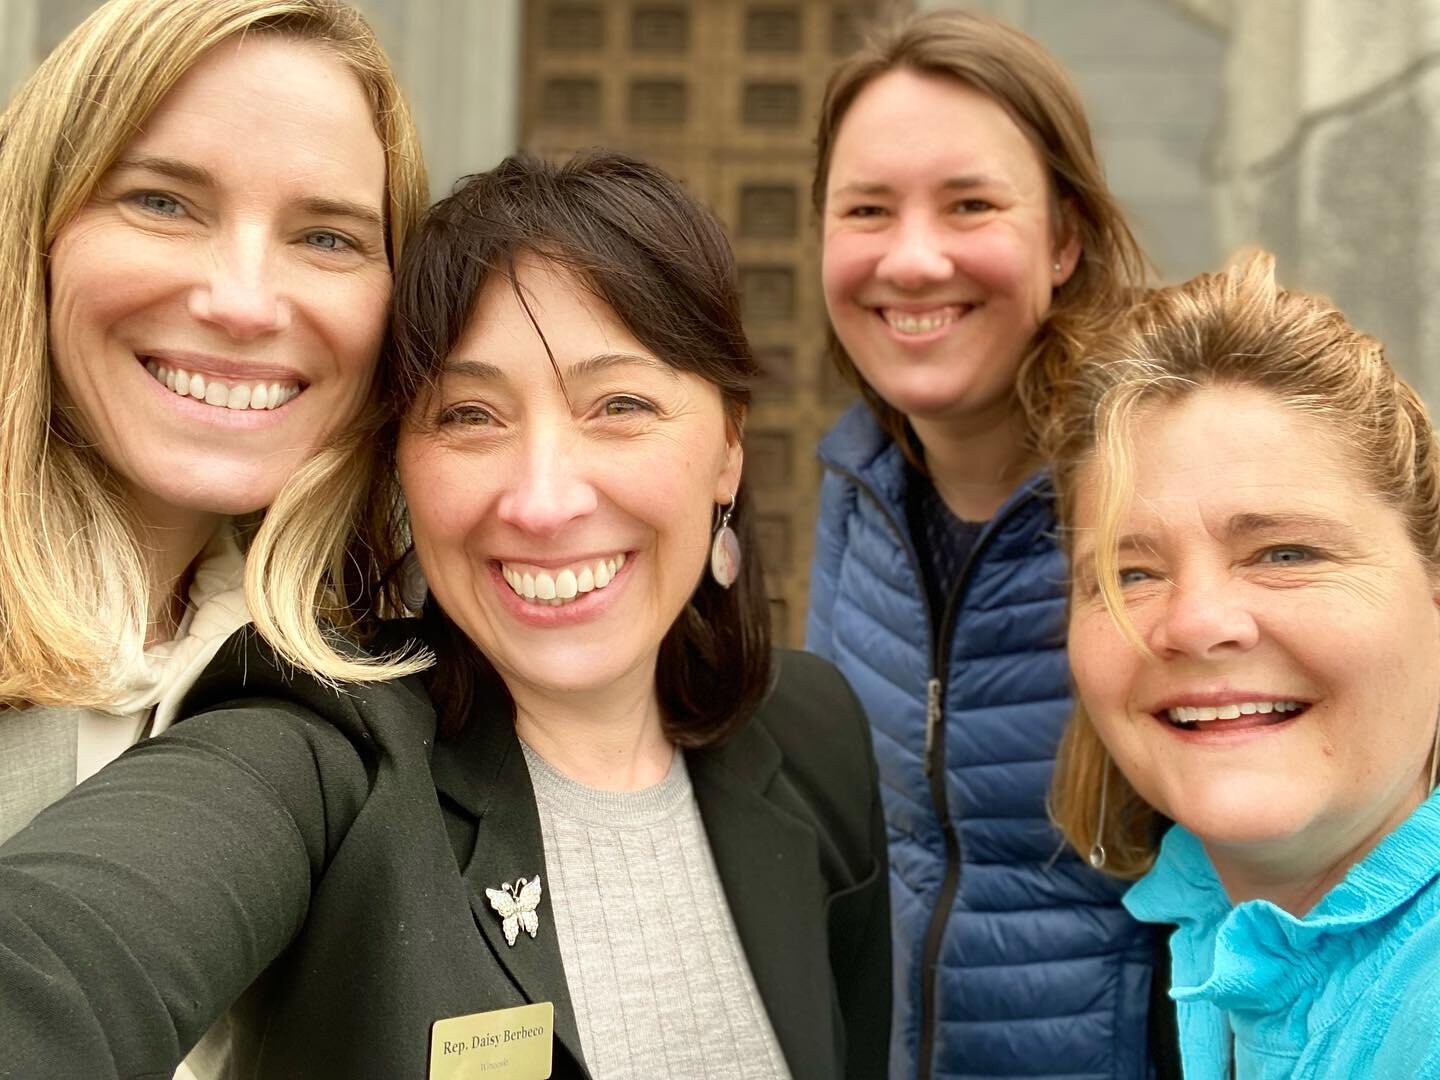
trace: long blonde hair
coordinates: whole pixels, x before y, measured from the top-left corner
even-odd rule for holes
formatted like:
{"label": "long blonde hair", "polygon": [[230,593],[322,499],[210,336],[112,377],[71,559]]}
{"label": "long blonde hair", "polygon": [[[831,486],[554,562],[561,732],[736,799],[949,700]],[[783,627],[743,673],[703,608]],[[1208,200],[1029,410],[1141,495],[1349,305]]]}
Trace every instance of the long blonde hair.
{"label": "long blonde hair", "polygon": [[[1038,153],[1052,194],[1052,225],[1058,236],[1072,226],[1080,242],[1081,256],[1070,278],[1056,290],[1050,311],[1031,344],[1020,373],[1017,388],[1028,415],[1043,424],[1053,398],[1052,387],[1065,376],[1082,353],[1084,344],[1145,281],[1148,264],[1105,180],[1080,97],[1061,64],[1036,40],[997,19],[978,13],[952,9],[913,13],[877,30],[866,44],[835,67],[827,82],[817,126],[817,161],[811,197],[816,213],[823,215],[835,139],[850,108],[867,85],[891,71],[907,71],[955,80],[976,89],[1004,108]],[[844,377],[858,389],[883,426],[915,466],[924,471],[923,458],[907,419],[869,387],[831,330],[829,338],[830,357]]]}
{"label": "long blonde hair", "polygon": [[[48,346],[47,255],[58,233],[87,202],[99,180],[177,81],[211,48],[238,33],[272,33],[319,45],[333,53],[354,73],[367,94],[387,159],[388,243],[392,264],[427,200],[418,136],[383,51],[359,12],[337,0],[109,0],[63,41],[18,92],[0,119],[0,339],[6,352],[0,368],[0,708],[44,704],[99,705],[113,698],[114,660],[146,627],[149,577],[132,513],[111,471],[60,404]],[[278,565],[300,568],[317,589],[347,561],[340,554],[350,533],[325,537],[313,529],[314,549],[268,546],[263,524],[256,540]],[[346,474],[332,448],[302,468],[292,484],[344,506],[363,500],[366,478]]]}
{"label": "long blonde hair", "polygon": [[[1237,260],[1223,273],[1203,274],[1181,285],[1155,290],[1093,353],[1063,388],[1055,421],[1046,433],[1045,448],[1053,462],[1062,534],[1068,550],[1073,528],[1077,489],[1083,480],[1097,484],[1096,572],[1105,606],[1134,646],[1145,648],[1126,615],[1118,583],[1117,539],[1132,490],[1132,426],[1140,411],[1176,402],[1204,386],[1264,389],[1285,407],[1322,419],[1371,489],[1403,516],[1413,547],[1431,570],[1440,573],[1440,446],[1422,400],[1388,364],[1381,343],[1352,327],[1330,301],[1277,286],[1272,255],[1257,251]],[[1151,866],[1163,821],[1114,767],[1086,711],[1077,703],[1060,747],[1051,795],[1052,816],[1076,849],[1085,853],[1102,834],[1109,873],[1136,878]],[[1104,821],[1099,821],[1102,782],[1109,769]]]}

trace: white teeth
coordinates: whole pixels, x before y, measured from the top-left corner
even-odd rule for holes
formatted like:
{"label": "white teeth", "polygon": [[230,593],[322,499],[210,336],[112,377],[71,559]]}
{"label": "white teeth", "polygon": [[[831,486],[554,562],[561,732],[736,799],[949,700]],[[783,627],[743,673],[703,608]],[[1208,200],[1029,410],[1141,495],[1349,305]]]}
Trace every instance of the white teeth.
{"label": "white teeth", "polygon": [[1254,701],[1250,702],[1235,703],[1214,707],[1179,706],[1166,710],[1166,717],[1171,723],[1187,725],[1215,720],[1232,720],[1247,715],[1297,712],[1304,706],[1298,701]]}
{"label": "white teeth", "polygon": [[543,570],[523,571],[501,564],[502,577],[515,593],[527,600],[548,606],[560,606],[573,601],[581,595],[606,587],[613,579],[625,562],[625,554],[562,569],[554,574]]}
{"label": "white teeth", "polygon": [[927,314],[913,314],[887,309],[884,313],[885,320],[893,328],[904,334],[913,334],[917,335],[932,332],[956,321],[959,316],[959,309],[952,306]]}
{"label": "white teeth", "polygon": [[275,409],[285,404],[301,391],[297,383],[227,382],[176,368],[169,368],[153,359],[147,359],[144,366],[150,375],[177,395],[192,398],[215,407],[238,411],[251,411]]}
{"label": "white teeth", "polygon": [[578,593],[578,580],[576,574],[567,568],[557,576],[555,584],[557,597],[562,600],[573,599]]}

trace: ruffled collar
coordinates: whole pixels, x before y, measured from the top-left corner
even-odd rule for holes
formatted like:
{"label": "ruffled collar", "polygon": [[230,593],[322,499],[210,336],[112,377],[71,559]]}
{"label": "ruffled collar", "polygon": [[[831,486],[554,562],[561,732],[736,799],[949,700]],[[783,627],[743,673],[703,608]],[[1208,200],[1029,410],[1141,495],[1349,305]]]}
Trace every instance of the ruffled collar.
{"label": "ruffled collar", "polygon": [[1440,792],[1425,801],[1361,861],[1306,914],[1298,918],[1266,900],[1251,900],[1232,907],[1198,838],[1177,824],[1165,835],[1155,867],[1129,890],[1123,903],[1141,921],[1175,924],[1194,949],[1187,964],[1177,949],[1173,998],[1179,1002],[1209,1002],[1229,1012],[1271,1012],[1333,978],[1336,971],[1352,971],[1387,931],[1393,915],[1440,875]]}

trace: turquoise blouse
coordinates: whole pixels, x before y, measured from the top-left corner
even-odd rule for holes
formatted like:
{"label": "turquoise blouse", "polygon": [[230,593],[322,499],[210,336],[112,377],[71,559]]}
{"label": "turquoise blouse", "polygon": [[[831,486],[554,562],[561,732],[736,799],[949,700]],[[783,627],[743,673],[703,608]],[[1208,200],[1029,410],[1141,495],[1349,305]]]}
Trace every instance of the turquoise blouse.
{"label": "turquoise blouse", "polygon": [[1440,1078],[1440,795],[1428,799],[1301,919],[1262,899],[1231,905],[1198,838],[1177,825],[1165,835],[1155,867],[1126,894],[1124,905],[1141,921],[1178,925],[1170,943],[1185,1080],[1230,1077],[1233,1033],[1235,1076],[1242,1080],[1278,1078]]}

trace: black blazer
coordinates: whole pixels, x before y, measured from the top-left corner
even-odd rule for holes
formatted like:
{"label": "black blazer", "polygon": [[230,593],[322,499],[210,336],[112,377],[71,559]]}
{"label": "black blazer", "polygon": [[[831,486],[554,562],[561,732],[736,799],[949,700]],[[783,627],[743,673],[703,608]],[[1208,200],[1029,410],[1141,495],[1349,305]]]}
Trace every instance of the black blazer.
{"label": "black blazer", "polygon": [[[420,678],[336,692],[276,665],[266,647],[242,630],[197,684],[186,710],[198,714],[129,752],[0,848],[0,1076],[166,1076],[217,1016],[246,990],[244,1045],[260,1077],[390,1079],[427,1076],[431,1024],[438,1019],[541,1001],[555,1002],[555,1078],[587,1077],[546,892],[541,902],[539,936],[509,947],[483,889],[540,870],[545,855],[529,774],[508,716],[478,714],[460,738],[435,745],[435,717]],[[686,752],[694,792],[743,947],[787,1063],[796,1079],[885,1075],[891,992],[885,838],[867,724],[845,682],[827,663],[802,653],[782,653],[775,688],[750,721],[721,747]]]}

